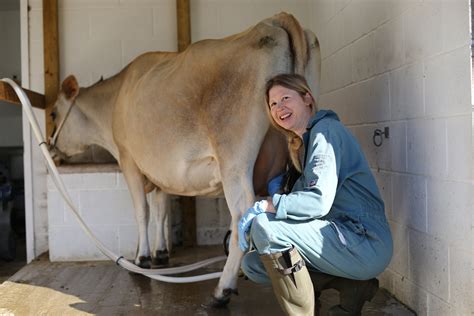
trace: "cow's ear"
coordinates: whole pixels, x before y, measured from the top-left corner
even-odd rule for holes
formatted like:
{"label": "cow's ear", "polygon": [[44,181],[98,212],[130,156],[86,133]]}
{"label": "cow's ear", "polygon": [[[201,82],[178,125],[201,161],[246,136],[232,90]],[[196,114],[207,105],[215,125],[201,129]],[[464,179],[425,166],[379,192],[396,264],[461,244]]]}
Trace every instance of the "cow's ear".
{"label": "cow's ear", "polygon": [[79,86],[77,80],[74,75],[70,75],[63,81],[62,86],[62,91],[65,95],[67,99],[75,99],[77,96],[79,92]]}

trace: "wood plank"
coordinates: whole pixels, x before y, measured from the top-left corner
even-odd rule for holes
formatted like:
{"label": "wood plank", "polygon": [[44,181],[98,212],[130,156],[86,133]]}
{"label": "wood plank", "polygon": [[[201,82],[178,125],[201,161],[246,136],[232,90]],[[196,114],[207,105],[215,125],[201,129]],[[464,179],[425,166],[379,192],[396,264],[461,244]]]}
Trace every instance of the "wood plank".
{"label": "wood plank", "polygon": [[[5,101],[11,103],[20,105],[21,103],[12,87],[8,84],[0,80],[0,100]],[[39,93],[25,89],[24,90],[29,98],[33,107],[41,109],[45,109],[45,96]]]}
{"label": "wood plank", "polygon": [[[197,245],[196,226],[196,202],[194,197],[186,197],[182,196],[180,199],[180,206],[183,212],[183,245],[190,247]],[[178,51],[180,52],[186,49],[191,42],[190,6],[189,0],[176,0],[177,14],[177,25],[178,47]]]}
{"label": "wood plank", "polygon": [[44,56],[44,74],[45,96],[46,108],[45,106],[46,135],[51,135],[54,128],[54,124],[50,115],[59,90],[59,54],[58,31],[58,0],[43,0],[43,34]]}

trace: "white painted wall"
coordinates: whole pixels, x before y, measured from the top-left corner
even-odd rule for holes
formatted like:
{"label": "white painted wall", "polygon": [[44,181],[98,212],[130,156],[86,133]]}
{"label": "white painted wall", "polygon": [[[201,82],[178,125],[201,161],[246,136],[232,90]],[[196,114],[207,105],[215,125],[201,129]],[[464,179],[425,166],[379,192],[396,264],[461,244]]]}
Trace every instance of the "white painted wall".
{"label": "white painted wall", "polygon": [[[126,258],[134,259],[138,236],[138,231],[134,216],[132,202],[124,179],[117,166],[108,165],[107,170],[83,172],[74,167],[60,167],[68,171],[62,174],[62,178],[74,203],[85,222],[89,224],[92,231],[103,243],[115,253],[122,255]],[[89,237],[84,234],[75,217],[60,195],[50,177],[48,175],[48,214],[50,261],[69,261],[102,260],[107,259],[96,247]],[[173,239],[177,239],[181,224],[179,216],[175,216],[172,225]],[[153,242],[156,231],[153,220],[150,224],[150,241]],[[154,208],[155,202],[152,196],[148,196],[150,207]],[[171,202],[171,209],[177,208],[177,201],[174,197]]]}
{"label": "white painted wall", "polygon": [[[284,10],[294,13],[302,24],[312,29],[320,37],[323,59],[321,107],[334,109],[355,134],[363,147],[383,193],[395,243],[394,257],[387,271],[381,277],[382,285],[421,315],[468,315],[474,311],[472,304],[474,247],[472,205],[472,139],[470,77],[469,1],[378,0],[230,1],[193,0],[191,9],[193,40],[223,36],[237,32],[274,13]],[[175,50],[176,42],[174,1],[62,0],[60,6],[61,79],[71,72],[77,75],[81,85],[89,85],[102,75],[108,76],[116,72],[140,52],[151,50]],[[33,86],[43,91],[42,70],[41,13],[40,0],[31,1],[30,24],[30,78]],[[372,143],[373,130],[390,126],[390,137],[377,149]],[[204,217],[210,220],[201,226],[221,224],[227,220]],[[118,247],[116,229],[106,240]],[[205,201],[203,209],[212,214],[218,207],[209,212],[210,204],[217,205],[221,202]],[[55,212],[51,206],[56,198],[50,193],[50,213]],[[50,218],[50,225],[60,226],[56,218]],[[93,200],[86,197],[83,203],[87,206]],[[98,183],[111,176],[105,173]],[[59,220],[68,221],[66,214]],[[206,241],[204,228],[201,235]],[[50,247],[58,240],[50,241]]]}
{"label": "white painted wall", "polygon": [[[472,172],[470,62],[470,18],[468,1],[385,1],[351,0],[337,1],[315,0],[312,6],[312,28],[320,38],[323,60],[321,107],[333,108],[351,129],[361,143],[383,193],[394,239],[395,251],[390,267],[381,277],[383,285],[420,315],[467,315],[473,313],[473,223],[471,194]],[[386,126],[390,127],[390,136],[379,149],[372,144],[373,130]]]}

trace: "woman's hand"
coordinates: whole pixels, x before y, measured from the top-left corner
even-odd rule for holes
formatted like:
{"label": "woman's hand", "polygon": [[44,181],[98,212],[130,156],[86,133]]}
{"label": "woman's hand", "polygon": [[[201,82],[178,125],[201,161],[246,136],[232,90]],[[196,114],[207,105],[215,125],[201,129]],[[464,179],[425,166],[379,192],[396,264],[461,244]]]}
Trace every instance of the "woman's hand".
{"label": "woman's hand", "polygon": [[238,224],[238,239],[240,248],[243,252],[247,252],[249,249],[249,236],[247,236],[251,226],[253,219],[258,215],[262,213],[266,212],[267,205],[267,201],[263,200],[255,203],[253,207],[249,208],[246,212],[241,218]]}
{"label": "woman's hand", "polygon": [[264,212],[271,213],[277,213],[272,202],[271,197],[266,200],[262,200],[255,203],[253,207],[249,208],[245,214],[243,215],[238,224],[238,235],[239,245],[240,249],[244,252],[248,251],[249,247],[249,243],[247,235],[250,229],[251,224],[255,216],[259,214]]}
{"label": "woman's hand", "polygon": [[272,199],[271,197],[268,197],[266,201],[267,203],[265,212],[272,213],[276,213],[276,211],[273,204]]}

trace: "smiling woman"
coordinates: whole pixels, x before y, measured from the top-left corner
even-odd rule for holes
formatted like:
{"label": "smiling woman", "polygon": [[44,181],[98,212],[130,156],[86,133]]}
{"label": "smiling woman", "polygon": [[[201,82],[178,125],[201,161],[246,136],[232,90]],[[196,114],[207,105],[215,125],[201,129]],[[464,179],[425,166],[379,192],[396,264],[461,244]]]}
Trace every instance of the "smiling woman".
{"label": "smiling woman", "polygon": [[[282,194],[277,193],[267,200],[259,201],[244,214],[239,224],[239,238],[241,251],[249,251],[247,232],[255,248],[245,255],[242,265],[243,270],[249,278],[258,283],[271,283],[281,307],[287,314],[312,315],[315,304],[313,286],[308,270],[318,271],[318,277],[341,292],[340,304],[330,309],[330,315],[359,315],[365,302],[373,298],[378,288],[378,281],[374,278],[387,267],[392,255],[392,238],[385,215],[383,202],[367,162],[356,140],[334,112],[325,110],[317,111],[316,103],[304,77],[294,74],[282,74],[274,77],[266,83],[266,97],[272,122],[287,136],[291,145],[298,140],[299,146],[290,146],[295,167],[302,173],[289,192]],[[315,285],[321,286],[319,279]]]}

